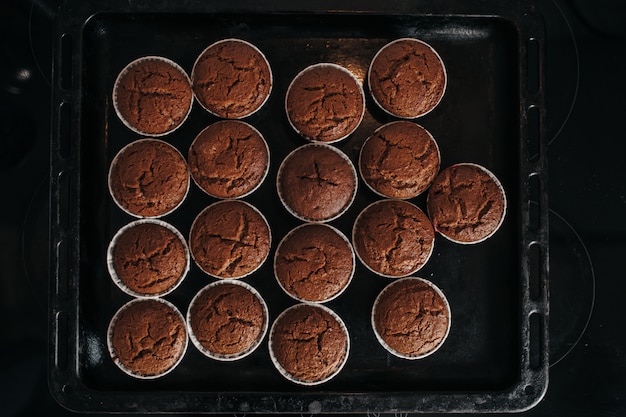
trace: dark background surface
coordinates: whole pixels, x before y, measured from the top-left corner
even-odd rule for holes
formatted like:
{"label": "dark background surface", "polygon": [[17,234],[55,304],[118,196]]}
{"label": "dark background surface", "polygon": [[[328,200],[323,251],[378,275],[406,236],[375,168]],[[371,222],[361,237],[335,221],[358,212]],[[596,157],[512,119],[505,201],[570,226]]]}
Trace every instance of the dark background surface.
{"label": "dark background surface", "polygon": [[[626,177],[623,171],[626,146],[623,124],[626,107],[623,96],[626,91],[626,11],[623,2],[604,0],[562,0],[557,3],[546,1],[542,3],[547,29],[547,130],[549,142],[549,193],[551,212],[551,292],[552,298],[550,383],[544,400],[523,416],[626,416],[626,335],[624,329],[626,283],[623,278],[626,265]],[[0,179],[5,199],[0,209],[0,391],[1,415],[74,415],[56,403],[49,393],[46,376],[47,348],[47,193],[49,165],[51,53],[54,12],[59,1],[4,0],[0,7]]]}

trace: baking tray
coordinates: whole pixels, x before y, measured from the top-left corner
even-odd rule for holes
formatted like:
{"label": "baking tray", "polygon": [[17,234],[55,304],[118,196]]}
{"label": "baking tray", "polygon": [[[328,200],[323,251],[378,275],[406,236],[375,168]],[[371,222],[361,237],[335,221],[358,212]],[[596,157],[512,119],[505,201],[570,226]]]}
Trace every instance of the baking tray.
{"label": "baking tray", "polygon": [[[49,385],[56,400],[67,408],[83,412],[300,413],[469,412],[521,411],[532,407],[543,397],[548,383],[548,251],[546,146],[543,132],[544,104],[543,58],[545,41],[541,17],[532,4],[518,5],[497,1],[467,2],[439,1],[434,6],[412,1],[384,2],[373,1],[294,4],[287,1],[173,2],[67,1],[58,10],[55,39],[51,163],[51,252],[49,304],[50,334]],[[316,387],[299,387],[284,379],[271,365],[266,340],[252,355],[231,364],[206,359],[191,344],[181,364],[170,374],[155,380],[136,380],[120,371],[107,354],[106,328],[115,311],[130,299],[111,281],[106,268],[106,247],[117,230],[134,219],[116,207],[107,191],[107,172],[112,158],[123,145],[140,138],[124,126],[115,114],[110,96],[116,75],[127,63],[142,55],[168,56],[189,72],[197,55],[210,43],[230,36],[248,40],[265,52],[274,72],[274,90],[263,109],[246,120],[263,133],[271,149],[271,170],[264,184],[246,199],[267,216],[273,234],[272,255],[280,238],[299,223],[279,204],[274,183],[279,162],[294,148],[305,143],[290,127],[284,112],[284,96],[290,80],[305,66],[322,61],[342,64],[363,79],[371,59],[380,47],[398,37],[415,37],[429,42],[442,56],[448,72],[448,89],[438,108],[417,121],[431,132],[440,146],[443,168],[459,161],[483,164],[498,176],[508,194],[508,213],[500,230],[491,239],[476,245],[457,245],[437,236],[433,256],[417,275],[432,281],[447,295],[452,311],[452,329],[443,347],[425,360],[409,361],[393,357],[378,344],[369,323],[372,302],[389,280],[373,274],[360,264],[347,291],[327,305],[345,319],[353,345],[345,369],[331,381]],[[246,280],[266,298],[272,319],[294,302],[279,289],[269,261]],[[366,115],[357,132],[337,145],[356,163],[360,145],[375,128],[393,119],[376,108],[368,95]],[[195,103],[191,115],[181,128],[164,138],[185,154],[196,133],[217,120]],[[194,216],[213,200],[193,185],[187,199],[177,211],[163,218],[187,235]],[[212,280],[194,265],[182,285],[166,298],[185,312],[194,293]],[[356,200],[346,214],[331,223],[349,236],[358,211],[378,198],[361,182]],[[410,201],[425,209],[424,196]]]}

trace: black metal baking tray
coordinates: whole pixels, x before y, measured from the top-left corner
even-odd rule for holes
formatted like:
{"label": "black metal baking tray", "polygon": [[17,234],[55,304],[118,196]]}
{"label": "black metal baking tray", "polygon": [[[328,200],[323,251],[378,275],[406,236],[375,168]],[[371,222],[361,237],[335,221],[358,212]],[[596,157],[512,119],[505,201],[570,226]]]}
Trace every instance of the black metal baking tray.
{"label": "black metal baking tray", "polygon": [[[543,129],[543,66],[544,38],[541,17],[532,6],[495,1],[474,2],[439,1],[433,6],[407,0],[389,3],[373,1],[296,4],[286,1],[175,2],[67,1],[58,10],[55,40],[51,166],[50,360],[49,383],[53,395],[64,407],[84,412],[292,413],[471,412],[520,411],[534,406],[542,397],[548,385],[548,305],[546,156]],[[509,205],[505,222],[495,236],[477,245],[456,245],[438,236],[432,258],[417,275],[435,282],[449,298],[453,325],[444,346],[433,355],[413,362],[392,357],[377,343],[369,322],[373,299],[390,280],[373,275],[360,263],[348,290],[328,305],[348,324],[352,345],[349,360],[341,373],[329,382],[313,388],[297,386],[283,378],[271,365],[266,341],[252,355],[231,364],[206,359],[191,344],[182,362],[172,373],[155,380],[136,380],[117,369],[106,351],[106,329],[111,316],[129,298],[109,278],[104,257],[109,240],[119,228],[133,219],[115,206],[106,189],[109,163],[120,147],[139,137],[124,126],[115,115],[111,101],[112,86],[119,71],[130,61],[145,54],[169,57],[190,72],[195,58],[210,42],[229,37],[246,39],[264,51],[273,69],[275,86],[264,108],[246,120],[264,134],[271,151],[271,169],[264,185],[246,199],[267,216],[273,235],[272,253],[281,237],[299,223],[280,206],[274,183],[278,165],[288,152],[305,142],[288,125],[283,106],[285,92],[293,76],[307,65],[325,61],[344,65],[362,79],[377,48],[398,37],[416,37],[430,43],[442,56],[448,72],[448,87],[441,104],[418,122],[434,135],[442,153],[442,168],[457,162],[475,162],[495,172],[506,190]],[[278,287],[269,261],[256,273],[243,279],[265,296],[272,319],[294,302]],[[360,145],[375,128],[392,119],[376,107],[368,95],[366,116],[357,132],[337,145],[356,162]],[[217,120],[196,104],[184,126],[165,138],[184,154],[200,129]],[[186,202],[175,212],[163,218],[187,235],[194,216],[213,200],[193,185]],[[184,283],[166,298],[184,311],[196,291],[212,280],[193,265]],[[358,212],[377,197],[360,182],[357,198],[347,213],[331,223],[348,235]],[[424,196],[411,200],[424,209]]]}

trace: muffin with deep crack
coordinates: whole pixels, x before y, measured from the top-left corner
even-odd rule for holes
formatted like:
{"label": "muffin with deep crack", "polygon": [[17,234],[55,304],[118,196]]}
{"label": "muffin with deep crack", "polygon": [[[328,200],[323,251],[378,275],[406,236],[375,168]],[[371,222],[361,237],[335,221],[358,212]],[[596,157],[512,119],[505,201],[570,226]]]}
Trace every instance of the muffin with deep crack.
{"label": "muffin with deep crack", "polygon": [[252,353],[260,344],[268,327],[268,312],[265,303],[258,292],[248,284],[238,281],[225,281],[213,282],[200,290],[192,300],[188,309],[187,318],[191,339],[194,344],[202,353],[211,358],[226,361],[230,361],[240,359]]}
{"label": "muffin with deep crack", "polygon": [[377,274],[387,277],[401,277],[409,275],[421,269],[429,259],[433,251],[435,234],[432,224],[424,212],[412,203],[400,200],[381,200],[368,205],[358,216],[353,227],[353,245],[357,255],[364,265]]}
{"label": "muffin with deep crack", "polygon": [[187,194],[190,184],[188,168],[185,159],[175,147],[161,140],[155,139],[140,139],[129,144],[122,148],[113,159],[109,172],[109,190],[116,204],[123,210],[136,217],[159,217],[170,213],[182,204]]}
{"label": "muffin with deep crack", "polygon": [[365,99],[361,84],[350,71],[336,64],[322,63],[307,67],[294,78],[288,89],[285,102],[288,120],[294,129],[302,136],[311,141],[330,143],[336,142],[345,138],[355,131],[363,119],[365,108]]}
{"label": "muffin with deep crack", "polygon": [[134,299],[121,307],[110,322],[107,342],[111,356],[120,369],[132,376],[146,379],[160,377],[171,371],[179,364],[187,348],[188,338],[185,321],[182,315],[172,303],[160,298],[151,299]]}
{"label": "muffin with deep crack", "polygon": [[259,110],[268,99],[273,85],[272,73],[269,63],[263,53],[255,46],[250,43],[240,39],[225,39],[214,43],[205,49],[198,57],[192,69],[191,80],[194,94],[201,106],[211,113],[219,117],[230,119],[238,119],[249,116]]}
{"label": "muffin with deep crack", "polygon": [[450,308],[444,294],[432,283],[423,279],[415,277],[409,277],[394,281],[381,291],[374,303],[372,314],[372,326],[379,342],[390,352],[397,356],[407,359],[418,359],[430,355],[442,346],[450,330],[451,320]]}
{"label": "muffin with deep crack", "polygon": [[157,136],[168,134],[182,125],[191,111],[193,100],[193,94],[191,88],[191,82],[187,74],[178,64],[166,58],[150,56],[135,60],[127,65],[119,74],[114,85],[113,94],[113,102],[116,112],[124,124],[132,130],[142,135]]}
{"label": "muffin with deep crack", "polygon": [[149,220],[137,220],[125,226],[119,230],[111,241],[108,251],[108,269],[115,283],[124,291],[133,296],[160,296],[170,293],[181,283],[189,268],[189,254],[186,242],[180,233],[172,225],[159,220],[151,219]]}
{"label": "muffin with deep crack", "polygon": [[191,175],[196,184],[209,195],[218,198],[238,198],[248,195],[258,188],[265,178],[269,169],[269,150],[267,144],[259,131],[252,126],[244,122],[236,120],[223,120],[210,125],[200,132],[191,144],[188,154],[188,162]]}
{"label": "muffin with deep crack", "polygon": [[372,60],[368,73],[368,85],[374,101],[386,112],[396,117],[411,119],[425,115],[434,109],[440,102],[445,92],[447,81],[447,75],[443,61],[439,55],[430,45],[423,41],[411,38],[402,38],[391,42],[380,49]]}
{"label": "muffin with deep crack", "polygon": [[246,202],[238,200],[223,200],[210,205],[200,212],[193,222],[190,232],[189,243],[191,254],[196,264],[206,273],[217,278],[232,279],[240,278],[249,275],[258,269],[269,255],[271,240],[270,228],[265,218],[258,209]]}
{"label": "muffin with deep crack", "polygon": [[436,231],[453,242],[465,244],[472,244],[481,242],[492,236],[503,223],[506,211],[506,197],[504,189],[496,176],[484,167],[473,163],[463,163],[450,166],[442,171],[437,177],[429,190],[427,205],[429,215]]}
{"label": "muffin with deep crack", "polygon": [[304,303],[292,306],[279,315],[275,321],[270,332],[269,350],[273,363],[281,374],[286,378],[296,383],[304,385],[315,385],[328,381],[340,372],[348,358],[350,342],[347,328],[341,319],[331,310],[319,304],[308,304]]}
{"label": "muffin with deep crack", "polygon": [[321,302],[329,301],[340,295],[347,287],[354,273],[355,265],[355,257],[350,243],[344,235],[337,229],[329,225],[314,223],[308,223],[299,226],[292,230],[281,240],[275,253],[274,264],[275,275],[283,290],[292,297],[300,301]]}
{"label": "muffin with deep crack", "polygon": [[440,153],[436,142],[430,133],[420,125],[409,121],[395,121],[384,125],[377,129],[364,143],[361,149],[359,159],[359,170],[365,182],[374,192],[385,197],[405,199],[416,197],[426,191],[434,180],[439,171],[440,163]]}

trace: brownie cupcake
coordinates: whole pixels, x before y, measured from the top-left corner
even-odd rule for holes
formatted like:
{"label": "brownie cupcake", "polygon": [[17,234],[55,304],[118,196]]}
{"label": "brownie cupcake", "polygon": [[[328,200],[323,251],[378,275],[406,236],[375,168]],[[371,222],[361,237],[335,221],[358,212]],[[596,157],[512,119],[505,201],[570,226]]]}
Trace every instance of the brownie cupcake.
{"label": "brownie cupcake", "polygon": [[313,223],[308,223],[299,226],[292,230],[281,240],[275,253],[274,264],[275,275],[280,285],[286,293],[298,301],[321,302],[329,301],[340,295],[347,287],[354,273],[355,267],[355,256],[350,243],[340,231],[329,225]]}
{"label": "brownie cupcake", "polygon": [[504,219],[507,205],[504,189],[495,175],[482,166],[470,163],[464,163],[451,166],[445,169],[438,175],[429,191],[427,205],[429,215],[432,220],[435,230],[448,239],[456,243],[469,244],[482,242],[494,234],[500,227]]}
{"label": "brownie cupcake", "polygon": [[196,98],[203,108],[212,114],[222,118],[233,119],[239,119],[250,115],[259,110],[269,97],[273,85],[272,74],[268,61],[260,50],[248,42],[238,39],[226,39],[214,43],[205,49],[199,56],[194,64],[191,77],[193,90]]}
{"label": "brownie cupcake", "polygon": [[451,314],[449,304],[440,289],[430,282],[416,277],[410,277],[396,280],[383,289],[374,302],[372,313],[372,324],[376,337],[383,347],[396,356],[407,359],[418,359],[423,358],[433,353],[441,347],[448,335],[451,324]]}
{"label": "brownie cupcake", "polygon": [[190,257],[187,245],[183,237],[178,230],[168,223],[158,220],[137,220],[125,226],[118,231],[110,243],[107,254],[107,264],[110,275],[114,281],[124,292],[136,297],[144,296],[149,297],[166,295],[174,290],[182,282],[190,267]]}
{"label": "brownie cupcake", "polygon": [[332,146],[323,144],[307,144],[294,150],[284,159],[279,168],[277,178],[277,188],[280,199],[288,211],[296,217],[304,221],[323,222],[333,220],[345,212],[352,203],[356,194],[358,180],[355,168],[350,160],[344,153]]}
{"label": "brownie cupcake", "polygon": [[358,216],[353,227],[353,243],[356,254],[366,267],[378,274],[387,277],[401,277],[409,275],[417,271],[423,267],[431,256],[434,246],[434,232],[432,224],[423,211],[413,204],[400,200],[381,200],[368,205]]}
{"label": "brownie cupcake", "polygon": [[308,67],[299,73],[292,81],[287,91],[285,103],[288,120],[294,129],[303,137],[312,141],[331,143],[344,139],[356,130],[363,118],[365,109],[365,100],[362,86],[352,73],[339,65],[327,63],[320,63]]}
{"label": "brownie cupcake", "polygon": [[116,204],[127,213],[137,217],[159,217],[170,213],[178,207],[186,197],[190,184],[188,168],[185,159],[175,147],[161,140],[155,139],[142,139],[133,142],[122,148],[114,158],[110,168],[108,184],[110,192]]}
{"label": "brownie cupcake", "polygon": [[209,195],[218,198],[238,198],[248,195],[258,188],[265,178],[269,169],[269,150],[267,144],[259,131],[252,126],[244,122],[235,120],[223,120],[209,126],[199,133],[189,148],[188,162],[191,175],[196,184]]}
{"label": "brownie cupcake", "polygon": [[185,71],[177,64],[171,60],[160,57],[148,56],[136,60],[128,64],[120,73],[115,82],[113,92],[113,105],[118,116],[127,127],[139,134],[149,136],[159,136],[167,134],[181,126],[188,116],[191,110],[193,102],[193,94],[191,88],[191,82]]}
{"label": "brownie cupcake", "polygon": [[270,332],[269,349],[272,361],[279,372],[289,380],[302,385],[317,385],[328,381],[340,372],[347,360],[350,346],[350,341],[347,328],[343,322],[333,311],[322,305],[303,303],[291,307],[281,313],[275,321]]}
{"label": "brownie cupcake", "polygon": [[188,340],[185,321],[182,315],[174,305],[163,299],[156,298],[152,299],[135,299],[127,303],[118,310],[109,324],[107,343],[111,357],[120,369],[131,376],[144,379],[150,379],[162,376],[173,370],[182,359],[187,348]]}
{"label": "brownie cupcake", "polygon": [[254,207],[248,203],[238,200],[224,200],[210,205],[200,212],[191,226],[189,244],[192,257],[201,270],[214,277],[236,279],[251,274],[259,268],[269,255],[271,241],[270,228],[264,216]]}
{"label": "brownie cupcake", "polygon": [[428,113],[438,105],[445,92],[447,81],[446,69],[440,56],[431,46],[421,40],[409,38],[401,38],[389,43],[379,50],[371,62],[368,74],[368,82],[370,91],[375,102],[386,112],[396,117],[411,119],[422,116]]}
{"label": "brownie cupcake", "polygon": [[439,171],[440,165],[440,153],[436,142],[430,133],[420,125],[407,121],[396,121],[384,125],[379,128],[366,140],[361,149],[359,159],[359,170],[366,184],[376,193],[384,197],[406,199],[415,197],[426,191],[434,180]]}
{"label": "brownie cupcake", "polygon": [[227,280],[210,283],[199,291],[191,302],[187,314],[187,321],[191,340],[202,353],[211,358],[224,361],[231,361],[243,358],[253,352],[260,344],[268,328],[268,313],[267,306],[258,292],[252,287],[244,282]]}

